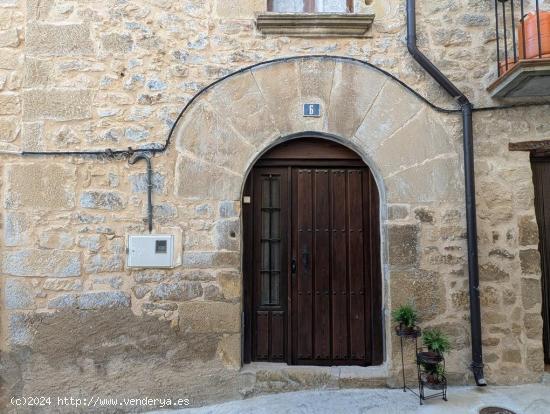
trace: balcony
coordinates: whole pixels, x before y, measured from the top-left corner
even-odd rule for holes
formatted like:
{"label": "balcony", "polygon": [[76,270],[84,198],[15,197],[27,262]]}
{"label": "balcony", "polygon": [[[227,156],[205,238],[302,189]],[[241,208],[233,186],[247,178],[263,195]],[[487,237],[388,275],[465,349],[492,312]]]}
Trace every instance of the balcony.
{"label": "balcony", "polygon": [[487,88],[494,98],[550,97],[550,12],[541,8],[542,0],[495,0],[497,63],[498,79]]}

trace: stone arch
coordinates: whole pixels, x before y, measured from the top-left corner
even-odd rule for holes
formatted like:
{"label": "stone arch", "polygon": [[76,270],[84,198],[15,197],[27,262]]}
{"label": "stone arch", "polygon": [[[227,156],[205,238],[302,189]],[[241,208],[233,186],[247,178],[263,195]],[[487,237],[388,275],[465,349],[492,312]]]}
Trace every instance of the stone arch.
{"label": "stone arch", "polygon": [[[243,182],[248,170],[268,148],[292,135],[310,131],[325,134],[358,152],[376,175],[389,203],[448,200],[462,198],[460,167],[459,136],[454,125],[445,124],[443,117],[403,85],[372,66],[356,60],[338,57],[300,57],[268,62],[242,70],[215,83],[197,96],[185,111],[173,131],[178,155],[176,191],[180,197],[216,200],[239,200]],[[302,105],[306,102],[321,103],[321,118],[307,118],[302,116]],[[420,182],[416,179],[420,173],[427,179]]]}
{"label": "stone arch", "polygon": [[[177,195],[187,200],[208,200],[221,203],[233,202],[239,205],[248,172],[264,152],[283,141],[299,135],[323,136],[349,147],[359,154],[375,175],[380,193],[380,203],[384,308],[388,309],[393,299],[398,304],[406,300],[406,295],[421,296],[426,290],[434,292],[421,300],[420,308],[425,307],[435,319],[445,305],[438,307],[433,303],[445,301],[444,282],[439,272],[422,269],[419,244],[421,239],[422,219],[415,220],[413,209],[426,207],[436,212],[444,208],[463,209],[463,180],[461,172],[461,141],[459,117],[448,117],[437,111],[411,89],[382,71],[366,63],[347,58],[314,56],[291,58],[268,62],[244,69],[217,82],[204,90],[188,105],[174,129],[174,137],[177,149],[176,188]],[[241,256],[240,242],[219,243],[219,249],[204,255],[212,266],[221,268],[234,267],[237,274]],[[321,103],[320,118],[302,117],[303,103]],[[385,328],[385,351],[388,370],[394,367],[390,329]],[[220,236],[228,228],[223,216],[218,216]],[[232,228],[239,228],[240,224],[237,207]],[[404,285],[414,286],[415,292],[399,288]],[[389,312],[385,312],[386,326],[390,323]],[[405,206],[406,214],[398,213],[401,206]],[[228,258],[228,250],[235,255]]]}

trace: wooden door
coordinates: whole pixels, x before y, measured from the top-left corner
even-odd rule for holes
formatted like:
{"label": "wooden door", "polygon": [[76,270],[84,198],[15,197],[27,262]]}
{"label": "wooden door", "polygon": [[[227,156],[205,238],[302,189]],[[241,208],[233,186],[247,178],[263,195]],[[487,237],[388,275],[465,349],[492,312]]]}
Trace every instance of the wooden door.
{"label": "wooden door", "polygon": [[541,257],[541,267],[542,275],[541,279],[542,289],[543,342],[545,363],[550,364],[550,158],[542,158],[532,157],[533,176],[535,191],[535,207],[539,231],[539,249]]}
{"label": "wooden door", "polygon": [[376,365],[382,363],[382,299],[381,286],[378,190],[371,172],[354,152],[334,143],[315,140],[298,140],[273,149],[258,162],[247,180],[244,203],[245,339],[244,361],[266,361],[305,365]]}
{"label": "wooden door", "polygon": [[292,313],[293,363],[303,365],[369,365],[381,362],[380,296],[379,273],[378,198],[374,180],[368,168],[295,168],[292,173],[292,261],[296,264],[292,279]]}

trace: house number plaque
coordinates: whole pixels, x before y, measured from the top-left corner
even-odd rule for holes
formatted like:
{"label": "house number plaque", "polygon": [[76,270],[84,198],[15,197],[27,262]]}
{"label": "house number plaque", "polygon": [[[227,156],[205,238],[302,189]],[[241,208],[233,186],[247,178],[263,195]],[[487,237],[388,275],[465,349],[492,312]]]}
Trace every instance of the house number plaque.
{"label": "house number plaque", "polygon": [[321,115],[321,105],[317,103],[306,103],[305,105],[304,103],[303,113],[304,117],[320,117]]}

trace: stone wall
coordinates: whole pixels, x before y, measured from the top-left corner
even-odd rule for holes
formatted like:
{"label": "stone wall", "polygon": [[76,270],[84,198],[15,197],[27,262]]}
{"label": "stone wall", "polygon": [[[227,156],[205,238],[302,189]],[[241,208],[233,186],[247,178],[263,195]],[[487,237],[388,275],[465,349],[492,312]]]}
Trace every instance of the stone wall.
{"label": "stone wall", "polygon": [[[280,377],[239,371],[241,358],[240,191],[248,168],[264,149],[289,133],[307,130],[327,131],[359,152],[376,172],[383,198],[385,258],[386,364],[376,377],[393,386],[398,378],[395,341],[389,332],[389,310],[413,297],[422,312],[424,326],[440,326],[454,338],[449,370],[453,383],[469,382],[470,347],[460,117],[433,112],[405,90],[373,70],[338,60],[314,59],[249,71],[219,84],[188,109],[167,152],[154,158],[155,231],[178,235],[179,266],[172,270],[129,271],[125,267],[126,234],[146,232],[145,165],[91,157],[49,157],[0,154],[2,331],[4,398],[11,395],[68,395],[91,391],[101,395],[180,396],[183,388],[195,403],[247,396],[257,392],[359,383],[352,380],[335,382],[324,372],[304,376],[286,373]],[[144,148],[163,144],[179,112],[200,89],[235,70],[275,58],[319,54],[362,58],[393,74],[442,107],[454,105],[410,58],[404,43],[404,1],[373,2],[376,22],[366,38],[306,39],[262,35],[254,27],[254,12],[265,10],[264,1],[120,1],[0,0],[0,149],[4,152]],[[529,154],[508,152],[508,142],[550,138],[548,106],[475,114],[483,330],[488,381],[495,383],[537,382],[542,372],[540,276]],[[485,89],[496,74],[492,2],[419,0],[420,46],[477,105],[493,104]],[[325,109],[353,103],[349,111],[328,111],[319,123],[308,124],[289,112],[300,97],[323,99]]]}

